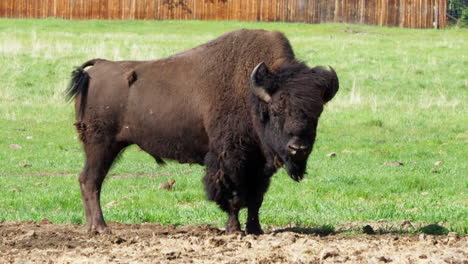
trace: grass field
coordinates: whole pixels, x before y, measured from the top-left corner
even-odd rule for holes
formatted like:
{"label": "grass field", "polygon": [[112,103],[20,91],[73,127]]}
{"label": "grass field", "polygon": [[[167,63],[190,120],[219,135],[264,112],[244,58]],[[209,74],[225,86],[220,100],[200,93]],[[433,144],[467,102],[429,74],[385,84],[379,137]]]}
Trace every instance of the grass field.
{"label": "grass field", "polygon": [[[48,219],[55,223],[84,223],[84,217],[77,177],[83,164],[83,155],[73,127],[74,117],[73,106],[64,101],[63,93],[73,67],[95,57],[117,60],[162,58],[205,42],[227,31],[242,28],[259,28],[282,31],[288,36],[298,57],[312,65],[332,65],[338,73],[341,87],[335,99],[326,108],[320,122],[317,143],[308,163],[309,173],[303,183],[294,183],[283,170],[275,175],[261,211],[261,223],[271,226],[288,226],[293,224],[306,228],[337,229],[350,223],[385,221],[389,224],[381,231],[402,231],[401,221],[410,219],[414,226],[413,231],[426,224],[439,224],[448,230],[466,234],[468,230],[468,111],[468,29],[419,30],[336,24],[310,25],[305,24],[177,21],[85,21],[0,19],[0,199],[0,221],[18,221]],[[151,157],[131,146],[110,172],[117,177],[109,177],[104,184],[102,201],[106,220],[131,223],[158,222],[165,224],[193,224],[208,223],[220,226],[224,225],[225,215],[214,204],[205,200],[201,179],[204,167],[184,165],[170,162],[164,167],[158,166]],[[158,184],[169,179],[177,180],[173,192],[158,190]],[[387,166],[386,162],[402,162],[404,166]],[[335,158],[325,157],[329,152],[338,152]],[[442,161],[442,166],[434,167],[436,161]],[[156,177],[134,177],[150,174]]]}

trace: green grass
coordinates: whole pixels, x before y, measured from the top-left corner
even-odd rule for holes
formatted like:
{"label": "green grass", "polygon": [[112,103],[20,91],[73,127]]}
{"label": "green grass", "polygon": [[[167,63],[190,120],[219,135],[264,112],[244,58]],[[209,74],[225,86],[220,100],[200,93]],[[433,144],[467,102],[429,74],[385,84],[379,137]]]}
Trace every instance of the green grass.
{"label": "green grass", "polygon": [[[419,30],[336,24],[313,25],[285,23],[208,22],[192,21],[103,21],[31,20],[0,19],[0,193],[0,221],[39,220],[46,217],[55,223],[84,223],[84,218],[77,178],[83,163],[83,155],[73,127],[74,117],[73,106],[64,102],[63,93],[73,67],[95,57],[117,60],[162,58],[205,42],[227,31],[242,28],[260,28],[283,31],[291,41],[297,56],[311,65],[332,65],[340,77],[340,92],[326,108],[320,122],[317,142],[308,164],[309,173],[303,183],[294,183],[283,170],[275,175],[261,211],[261,220],[264,225],[286,227],[293,223],[301,229],[325,227],[330,230],[350,222],[371,222],[385,220],[399,228],[398,222],[408,219],[421,225],[438,224],[450,231],[466,234],[468,230],[468,159],[467,153],[468,131],[468,29]],[[171,163],[161,168],[146,154],[131,146],[113,168],[111,174],[152,174],[164,176],[148,178],[107,178],[104,187],[102,201],[107,221],[130,222],[160,222],[166,224],[191,224],[210,223],[222,227],[226,217],[214,204],[205,200],[201,181],[204,171],[203,167]],[[158,184],[171,178],[176,180],[175,190],[171,192],[158,190]],[[383,165],[393,161],[403,162],[405,166],[395,167]],[[434,171],[435,161],[443,161],[443,165]],[[329,158],[324,155],[337,151],[337,157]],[[19,144],[22,149],[11,149],[10,144]],[[65,176],[51,176],[62,172]]]}

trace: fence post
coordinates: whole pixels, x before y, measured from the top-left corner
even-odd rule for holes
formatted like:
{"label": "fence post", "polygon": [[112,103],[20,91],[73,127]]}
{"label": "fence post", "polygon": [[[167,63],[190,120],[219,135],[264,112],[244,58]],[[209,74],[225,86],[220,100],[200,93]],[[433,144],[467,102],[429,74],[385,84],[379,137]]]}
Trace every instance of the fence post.
{"label": "fence post", "polygon": [[435,3],[434,8],[434,20],[433,24],[435,30],[436,29],[438,28],[438,17],[439,15],[437,3]]}

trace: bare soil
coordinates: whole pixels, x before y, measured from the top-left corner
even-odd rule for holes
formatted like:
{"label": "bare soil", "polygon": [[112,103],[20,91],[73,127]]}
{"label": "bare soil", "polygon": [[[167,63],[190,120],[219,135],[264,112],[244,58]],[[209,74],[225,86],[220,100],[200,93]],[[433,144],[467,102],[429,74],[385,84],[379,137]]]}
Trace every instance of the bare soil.
{"label": "bare soil", "polygon": [[109,235],[87,234],[83,226],[71,225],[56,225],[44,220],[39,223],[31,222],[8,222],[0,223],[0,263],[464,263],[468,263],[468,237],[452,233],[447,236],[386,234],[382,235],[353,235],[334,234],[323,236],[293,232],[294,229],[269,231],[265,235],[255,236],[240,234],[225,234],[222,230],[208,226],[163,226],[159,224],[133,224],[109,223],[114,233]]}

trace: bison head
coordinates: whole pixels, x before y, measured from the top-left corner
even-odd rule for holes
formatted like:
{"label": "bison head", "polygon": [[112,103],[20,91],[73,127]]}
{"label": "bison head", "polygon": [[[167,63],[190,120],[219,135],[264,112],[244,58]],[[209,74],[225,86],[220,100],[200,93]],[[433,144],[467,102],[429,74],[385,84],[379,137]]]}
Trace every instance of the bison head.
{"label": "bison head", "polygon": [[309,68],[303,63],[296,62],[282,65],[275,71],[270,70],[263,61],[255,67],[250,76],[250,82],[256,127],[263,144],[274,160],[275,166],[285,165],[286,170],[292,179],[298,181],[302,179],[305,173],[308,156],[311,152],[315,140],[318,121],[323,109],[323,105],[333,98],[339,87],[338,78],[331,66],[329,71],[321,67]]}

